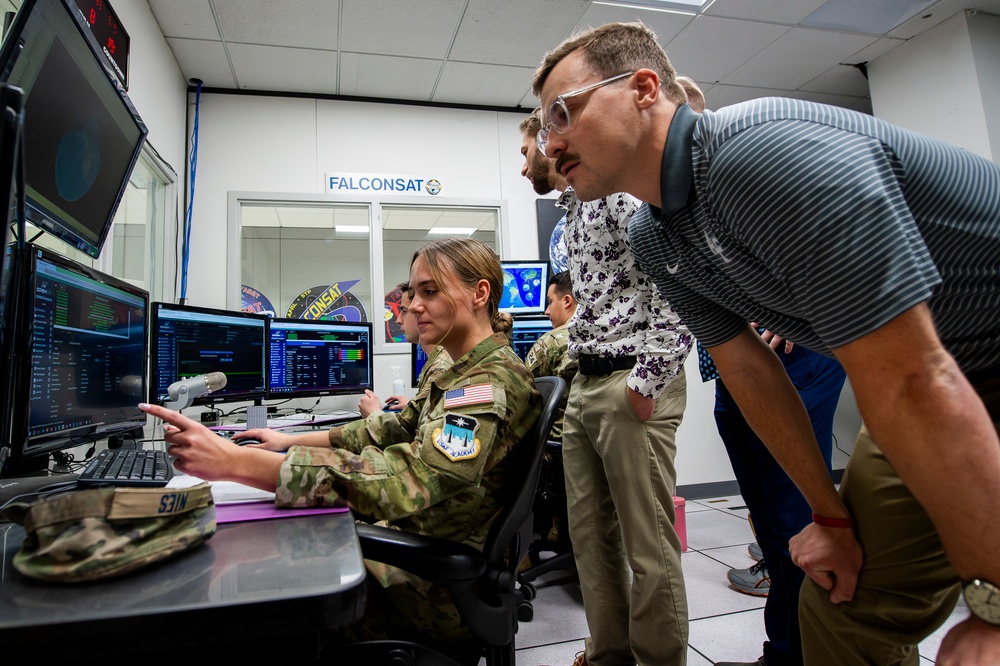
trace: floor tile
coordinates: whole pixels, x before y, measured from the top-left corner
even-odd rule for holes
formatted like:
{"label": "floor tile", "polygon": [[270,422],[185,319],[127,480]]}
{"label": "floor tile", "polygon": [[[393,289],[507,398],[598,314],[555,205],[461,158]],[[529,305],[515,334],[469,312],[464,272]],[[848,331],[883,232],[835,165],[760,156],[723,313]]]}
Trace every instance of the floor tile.
{"label": "floor tile", "polygon": [[[682,564],[687,591],[689,620],[703,618],[760,608],[764,606],[766,598],[744,594],[731,588],[725,575],[730,567],[698,552],[689,552],[682,555]],[[763,623],[759,629],[763,632]]]}
{"label": "floor tile", "polygon": [[747,568],[755,564],[755,560],[749,556],[746,543],[734,546],[728,546],[716,548],[702,549],[698,551],[705,555],[722,563],[731,568]]}
{"label": "floor tile", "polygon": [[697,550],[747,544],[755,540],[749,522],[744,518],[733,515],[725,511],[713,511],[709,512],[696,512],[686,517],[687,543],[690,549]]}
{"label": "floor tile", "polygon": [[941,642],[950,629],[955,625],[969,617],[969,611],[961,600],[947,621],[935,632],[919,644],[919,651],[922,659],[926,659],[930,661],[936,661],[937,655]]}
{"label": "floor tile", "polygon": [[[564,584],[546,584],[543,580],[536,588],[537,596],[530,602],[533,609],[533,621],[519,623],[517,638],[517,645],[526,648],[583,639],[587,636],[588,632],[579,585],[575,581]],[[573,652],[568,663],[572,663]]]}
{"label": "floor tile", "polygon": [[761,655],[763,642],[765,638],[763,623],[763,608],[690,621],[689,642],[690,646],[709,658],[712,663],[719,661],[742,661],[751,662]]}

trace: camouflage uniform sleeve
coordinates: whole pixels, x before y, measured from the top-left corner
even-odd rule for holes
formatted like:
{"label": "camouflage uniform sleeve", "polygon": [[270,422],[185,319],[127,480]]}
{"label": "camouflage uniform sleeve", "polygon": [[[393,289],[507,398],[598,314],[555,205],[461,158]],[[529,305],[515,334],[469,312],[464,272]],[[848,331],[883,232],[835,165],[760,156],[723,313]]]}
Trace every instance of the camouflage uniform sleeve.
{"label": "camouflage uniform sleeve", "polygon": [[423,402],[423,398],[419,396],[407,403],[406,407],[398,413],[388,412],[374,412],[365,418],[357,420],[340,427],[331,429],[329,433],[331,446],[346,449],[354,453],[360,453],[364,447],[373,445],[381,448],[412,438]]}
{"label": "camouflage uniform sleeve", "polygon": [[445,392],[433,385],[429,391],[433,404],[425,407],[425,415],[413,440],[384,446],[365,446],[357,453],[343,449],[326,449],[314,447],[294,447],[290,449],[279,473],[276,501],[277,506],[330,506],[344,502],[353,509],[380,520],[395,520],[418,513],[472,485],[478,484],[495,441],[500,422],[500,415],[506,412],[506,394],[502,386],[486,384],[492,393],[490,402],[445,408]]}

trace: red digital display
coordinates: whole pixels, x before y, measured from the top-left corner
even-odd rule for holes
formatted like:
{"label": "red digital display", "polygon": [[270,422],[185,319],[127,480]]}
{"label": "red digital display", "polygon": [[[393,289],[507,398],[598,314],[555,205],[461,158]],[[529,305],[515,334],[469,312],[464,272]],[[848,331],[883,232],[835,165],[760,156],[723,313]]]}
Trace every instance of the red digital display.
{"label": "red digital display", "polygon": [[128,86],[128,70],[129,36],[120,23],[117,16],[107,0],[75,0],[77,6],[96,39],[126,90]]}

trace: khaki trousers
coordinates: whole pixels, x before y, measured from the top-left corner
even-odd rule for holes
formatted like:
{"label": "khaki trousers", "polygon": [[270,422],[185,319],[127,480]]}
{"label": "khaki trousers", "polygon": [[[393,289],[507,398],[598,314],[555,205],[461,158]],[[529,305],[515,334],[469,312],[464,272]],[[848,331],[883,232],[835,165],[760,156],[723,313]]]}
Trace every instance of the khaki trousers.
{"label": "khaki trousers", "polygon": [[603,376],[577,375],[573,380],[565,416],[563,455],[570,531],[590,635],[586,642],[586,660],[593,666],[605,666],[637,663],[660,666],[685,664],[688,638],[687,604],[680,559],[680,541],[674,529],[675,434],[686,405],[686,382],[683,371],[657,400],[654,416],[644,423],[638,419],[625,394],[628,369]]}
{"label": "khaki trousers", "polygon": [[[845,473],[840,492],[855,521],[857,535],[866,555],[854,600],[838,605],[830,603],[828,593],[806,577],[802,587],[799,608],[804,658],[807,666],[890,665],[916,666],[919,662],[917,644],[943,624],[949,617],[960,595],[960,579],[947,558],[937,532],[927,514],[899,478],[895,470],[863,427]],[[1000,430],[1000,377],[978,383],[976,389]],[[941,455],[949,455],[948,442],[941,442]]]}

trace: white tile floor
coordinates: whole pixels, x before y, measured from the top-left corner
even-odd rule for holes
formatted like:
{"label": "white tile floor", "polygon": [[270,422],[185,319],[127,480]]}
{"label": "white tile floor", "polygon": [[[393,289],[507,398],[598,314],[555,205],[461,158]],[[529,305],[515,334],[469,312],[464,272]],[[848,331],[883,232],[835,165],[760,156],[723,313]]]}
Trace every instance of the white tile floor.
{"label": "white tile floor", "polygon": [[[748,567],[753,563],[745,548],[754,539],[747,518],[748,513],[739,496],[687,501],[686,512],[688,550],[681,556],[687,588],[690,622],[688,660],[689,666],[709,666],[718,661],[753,661],[759,656],[764,638],[763,621],[764,599],[741,594],[729,587],[725,574],[730,567]],[[582,650],[587,629],[579,587],[575,577],[553,573],[537,581],[537,596],[533,601],[534,617],[531,622],[521,623],[517,637],[517,663],[522,666],[570,666],[577,652]],[[920,645],[921,663],[933,664],[941,639],[952,625],[969,615],[961,603],[947,624]]]}

